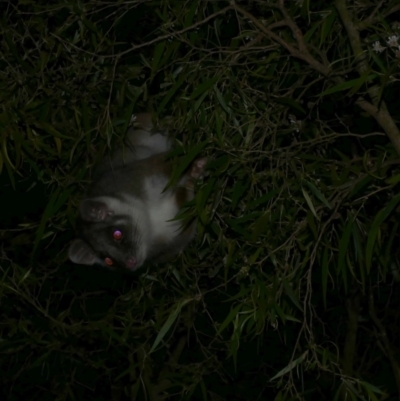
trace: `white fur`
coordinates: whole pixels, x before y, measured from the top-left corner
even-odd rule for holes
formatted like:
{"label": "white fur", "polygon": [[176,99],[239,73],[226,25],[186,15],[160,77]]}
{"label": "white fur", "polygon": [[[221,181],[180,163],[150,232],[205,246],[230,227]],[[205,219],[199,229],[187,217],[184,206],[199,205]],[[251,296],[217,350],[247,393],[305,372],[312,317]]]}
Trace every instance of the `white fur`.
{"label": "white fur", "polygon": [[145,183],[145,188],[147,197],[149,218],[150,220],[152,235],[155,238],[162,236],[168,239],[171,239],[176,236],[178,231],[181,226],[181,221],[167,221],[174,219],[179,210],[174,193],[170,189],[162,193],[168,181],[165,176],[157,175],[148,178]]}

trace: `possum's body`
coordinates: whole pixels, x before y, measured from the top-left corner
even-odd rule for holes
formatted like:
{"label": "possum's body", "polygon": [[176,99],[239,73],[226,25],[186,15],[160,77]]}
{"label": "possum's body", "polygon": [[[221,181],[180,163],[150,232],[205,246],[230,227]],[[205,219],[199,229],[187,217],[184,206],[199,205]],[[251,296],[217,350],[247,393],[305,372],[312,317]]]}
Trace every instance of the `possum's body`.
{"label": "possum's body", "polygon": [[172,171],[171,164],[164,159],[172,146],[165,133],[154,131],[149,114],[141,114],[136,117],[139,128],[132,128],[128,134],[128,147],[118,149],[107,163],[103,163],[99,168],[94,180],[79,208],[82,222],[81,237],[72,242],[69,249],[69,258],[75,263],[88,265],[97,264],[126,268],[130,270],[136,270],[146,261],[160,262],[181,251],[193,237],[195,232],[194,223],[184,229],[181,220],[173,221],[183,203],[194,198],[193,180],[201,176],[205,163],[204,159],[196,160],[187,174],[183,176],[177,185],[164,191]]}

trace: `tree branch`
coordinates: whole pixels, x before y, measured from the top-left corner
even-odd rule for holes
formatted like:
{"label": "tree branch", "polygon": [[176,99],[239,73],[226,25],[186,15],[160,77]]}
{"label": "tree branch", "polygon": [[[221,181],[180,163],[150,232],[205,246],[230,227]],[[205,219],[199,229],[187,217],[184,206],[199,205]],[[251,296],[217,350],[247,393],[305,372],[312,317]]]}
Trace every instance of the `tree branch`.
{"label": "tree branch", "polygon": [[258,27],[264,34],[272,40],[278,43],[286,49],[293,56],[304,61],[308,64],[314,69],[319,72],[326,77],[330,75],[331,70],[318,61],[309,53],[308,49],[305,45],[301,32],[292,20],[285,19],[286,25],[290,27],[294,33],[294,35],[298,41],[299,49],[294,46],[283,39],[269,28],[265,26],[253,15],[238,5],[234,5],[234,9],[244,16],[252,21],[254,25]]}

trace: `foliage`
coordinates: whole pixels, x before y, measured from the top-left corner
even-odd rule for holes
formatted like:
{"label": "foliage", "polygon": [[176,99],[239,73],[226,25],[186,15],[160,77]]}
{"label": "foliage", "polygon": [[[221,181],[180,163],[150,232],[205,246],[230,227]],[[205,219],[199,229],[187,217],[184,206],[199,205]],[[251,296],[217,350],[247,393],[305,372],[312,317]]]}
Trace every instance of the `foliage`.
{"label": "foliage", "polygon": [[[399,203],[400,105],[399,96],[400,27],[397,1],[367,2],[325,1],[174,1],[158,0],[51,2],[27,0],[1,3],[0,113],[1,263],[1,399],[62,400],[219,400],[398,399],[400,388],[399,349],[394,340],[399,336]],[[175,137],[178,153],[189,163],[198,151],[209,156],[208,173],[188,211],[198,217],[198,238],[184,253],[166,265],[154,267],[133,276],[73,265],[65,258],[68,241],[73,238],[78,204],[92,168],[126,131],[133,111],[151,110]]]}

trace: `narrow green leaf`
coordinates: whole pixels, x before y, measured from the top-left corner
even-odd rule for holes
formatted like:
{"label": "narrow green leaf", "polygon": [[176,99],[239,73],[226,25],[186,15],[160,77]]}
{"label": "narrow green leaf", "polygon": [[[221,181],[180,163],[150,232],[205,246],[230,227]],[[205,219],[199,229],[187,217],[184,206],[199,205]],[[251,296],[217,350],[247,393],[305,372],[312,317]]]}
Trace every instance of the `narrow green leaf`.
{"label": "narrow green leaf", "polygon": [[231,111],[231,110],[227,105],[224,98],[223,97],[222,93],[219,90],[215,84],[214,87],[214,91],[220,104],[225,111],[230,115]]}
{"label": "narrow green leaf", "polygon": [[235,318],[242,307],[242,304],[240,304],[233,308],[218,329],[217,333],[215,334],[220,335],[222,332],[233,320]]}
{"label": "narrow green leaf", "polygon": [[307,19],[309,23],[310,18],[309,14],[310,4],[310,0],[303,0],[301,4],[301,15],[306,21]]}
{"label": "narrow green leaf", "polygon": [[369,50],[370,48],[369,55],[375,62],[380,69],[381,71],[381,73],[386,74],[387,72],[387,70],[386,63],[382,61],[382,57],[379,53],[378,55],[373,49],[372,51],[372,47],[368,46]]}
{"label": "narrow green leaf", "polygon": [[197,2],[193,2],[185,18],[184,25],[183,25],[185,28],[191,25],[195,14],[198,7],[199,7],[199,3]]}
{"label": "narrow green leaf", "polygon": [[215,174],[218,175],[225,172],[229,166],[230,164],[230,156],[228,155],[224,155],[216,159],[210,161],[207,166],[209,170],[213,170],[217,173]]}
{"label": "narrow green leaf", "polygon": [[384,392],[377,387],[370,383],[364,381],[360,381],[360,384],[367,389],[368,389],[378,394],[385,395],[385,392]]}
{"label": "narrow green leaf", "polygon": [[375,243],[379,230],[380,225],[383,223],[393,210],[400,201],[400,193],[399,195],[394,196],[392,200],[381,210],[378,213],[375,218],[369,231],[366,248],[366,263],[368,274],[372,263],[372,256]]}
{"label": "narrow green leaf", "polygon": [[369,82],[376,78],[377,74],[369,74],[371,75],[366,75],[366,76],[355,79],[341,83],[333,87],[328,89],[325,91],[320,95],[321,97],[330,94],[350,89],[356,86],[361,86],[364,82]]}
{"label": "narrow green leaf", "polygon": [[254,228],[253,227],[252,237],[253,241],[256,241],[260,235],[264,233],[268,229],[270,220],[270,212],[268,211],[264,213],[255,221]]}
{"label": "narrow green leaf", "polygon": [[309,42],[310,38],[312,38],[314,36],[315,32],[321,24],[323,22],[319,21],[315,23],[314,24],[305,34],[304,36],[304,40],[307,44]]}
{"label": "narrow green leaf", "polygon": [[258,258],[260,254],[264,249],[264,247],[259,247],[250,257],[248,260],[248,262],[249,266],[253,265],[256,261]]}
{"label": "narrow green leaf", "polygon": [[58,187],[53,194],[50,199],[42,215],[41,221],[37,231],[33,249],[34,254],[40,242],[43,237],[47,222],[52,217],[53,217],[70,196],[71,192],[72,192],[72,188],[67,189],[62,192],[60,187]]}
{"label": "narrow green leaf", "polygon": [[172,87],[167,93],[163,99],[159,107],[158,108],[158,114],[160,114],[165,108],[165,107],[178,90],[182,85],[185,81],[187,77],[186,74],[182,74]]}
{"label": "narrow green leaf", "polygon": [[297,102],[291,98],[285,97],[279,97],[275,98],[274,97],[274,102],[284,105],[301,112],[301,113],[306,114],[306,112],[304,108]]}
{"label": "narrow green leaf", "polygon": [[211,192],[214,188],[216,182],[216,178],[214,177],[210,179],[209,179],[201,190],[197,192],[196,197],[196,208],[198,212],[201,212],[204,208],[211,193]]}
{"label": "narrow green leaf", "polygon": [[323,21],[321,31],[321,37],[319,46],[320,48],[325,41],[328,35],[330,34],[332,26],[337,16],[337,15],[335,8],[331,9],[329,14]]}
{"label": "narrow green leaf", "polygon": [[15,170],[15,166],[14,165],[11,161],[8,154],[7,145],[7,141],[5,136],[3,136],[1,146],[1,151],[3,154],[4,159],[9,166],[12,170]]}
{"label": "narrow green leaf", "polygon": [[292,370],[301,363],[303,362],[306,357],[308,353],[308,350],[295,360],[289,363],[285,368],[280,371],[274,376],[270,379],[269,378],[269,382],[270,382],[284,375]]}
{"label": "narrow green leaf", "polygon": [[338,267],[338,273],[343,273],[343,271],[346,267],[345,266],[345,261],[346,255],[348,252],[348,247],[350,239],[352,233],[354,217],[350,216],[349,221],[343,231],[343,234],[339,242],[339,246]]}
{"label": "narrow green leaf", "polygon": [[38,128],[42,129],[52,136],[60,138],[65,139],[73,140],[73,138],[66,135],[62,134],[54,128],[51,124],[44,122],[35,122],[35,124]]}
{"label": "narrow green leaf", "polygon": [[306,190],[302,187],[302,191],[305,199],[310,209],[317,220],[319,220],[319,218],[316,213],[314,206],[310,197]]}
{"label": "narrow green leaf", "polygon": [[158,334],[149,352],[150,353],[152,353],[156,348],[161,341],[165,336],[177,318],[183,306],[192,301],[192,299],[188,299],[184,300],[180,300],[176,307],[171,313]]}
{"label": "narrow green leaf", "polygon": [[367,175],[367,176],[360,180],[354,187],[352,191],[349,196],[349,198],[351,198],[360,192],[361,188],[362,189],[372,181],[372,177],[369,175]]}
{"label": "narrow green leaf", "polygon": [[121,344],[128,345],[118,333],[112,328],[108,326],[106,326],[102,325],[100,330],[111,338],[112,338]]}
{"label": "narrow green leaf", "polygon": [[191,95],[190,98],[192,100],[196,98],[200,95],[209,90],[217,81],[219,77],[217,76],[215,76],[210,79],[205,81],[198,85]]}
{"label": "narrow green leaf", "polygon": [[315,219],[311,211],[307,211],[307,216],[306,218],[308,227],[309,227],[313,234],[315,239],[319,238],[318,237],[318,231],[317,227],[315,223]]}
{"label": "narrow green leaf", "polygon": [[162,58],[165,48],[166,42],[162,41],[155,46],[153,58],[151,68],[152,71],[150,80],[151,82],[158,71],[159,63]]}
{"label": "narrow green leaf", "polygon": [[247,209],[250,210],[254,209],[254,208],[267,202],[272,198],[279,193],[280,189],[275,189],[262,196],[258,198],[257,198],[247,206]]}
{"label": "narrow green leaf", "polygon": [[184,172],[195,159],[197,155],[201,152],[208,143],[208,141],[203,141],[192,148],[186,155],[181,158],[179,164],[175,166],[174,167],[171,177],[166,189],[176,182],[182,175]]}
{"label": "narrow green leaf", "polygon": [[303,312],[303,309],[300,304],[297,297],[294,292],[292,288],[285,278],[282,278],[282,281],[285,291],[286,294],[297,308],[302,312]]}
{"label": "narrow green leaf", "polygon": [[389,184],[394,185],[400,182],[400,174],[396,174],[396,175],[390,177],[385,180],[385,183]]}
{"label": "narrow green leaf", "polygon": [[327,287],[329,271],[329,267],[328,262],[329,262],[328,253],[329,252],[327,247],[326,246],[323,253],[322,264],[322,291],[323,297],[324,307],[326,310],[326,305]]}
{"label": "narrow green leaf", "polygon": [[318,199],[322,202],[330,209],[332,209],[331,205],[329,203],[323,194],[310,182],[304,179],[305,180],[303,180],[306,184],[311,190]]}
{"label": "narrow green leaf", "polygon": [[239,180],[235,185],[233,189],[232,199],[231,200],[231,207],[230,205],[231,210],[234,210],[242,196],[247,190],[250,185],[250,180],[246,179],[247,180]]}

